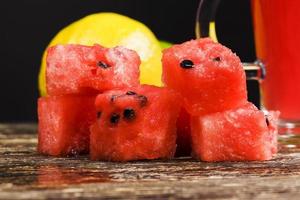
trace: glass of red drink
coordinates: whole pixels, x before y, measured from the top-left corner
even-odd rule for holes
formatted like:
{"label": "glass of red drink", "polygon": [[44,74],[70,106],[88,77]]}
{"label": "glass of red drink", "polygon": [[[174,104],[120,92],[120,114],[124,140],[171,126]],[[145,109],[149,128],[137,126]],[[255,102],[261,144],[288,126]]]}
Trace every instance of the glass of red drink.
{"label": "glass of red drink", "polygon": [[[253,18],[256,51],[259,62],[255,64],[245,64],[245,70],[249,79],[258,79],[261,84],[262,109],[271,110],[278,110],[281,112],[279,126],[279,131],[283,138],[300,137],[300,58],[299,54],[300,46],[300,0],[251,0],[251,6]],[[196,33],[197,37],[205,37],[209,36],[216,40],[214,17],[220,0],[201,0],[198,9],[196,27]],[[261,77],[265,71],[265,77]]]}
{"label": "glass of red drink", "polygon": [[281,125],[294,126],[300,125],[300,60],[299,56],[300,42],[300,13],[299,9],[300,5],[300,1],[296,0],[252,0],[252,9],[257,57],[262,60],[265,64],[267,75],[261,85],[262,87],[263,103],[266,109],[279,110],[281,111]]}

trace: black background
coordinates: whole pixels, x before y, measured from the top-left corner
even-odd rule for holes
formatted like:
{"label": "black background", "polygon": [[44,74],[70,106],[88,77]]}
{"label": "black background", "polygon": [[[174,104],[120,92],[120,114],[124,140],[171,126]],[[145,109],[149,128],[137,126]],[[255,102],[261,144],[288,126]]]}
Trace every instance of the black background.
{"label": "black background", "polygon": [[[38,97],[37,83],[37,79],[42,53],[50,40],[60,29],[72,22],[92,13],[103,12],[115,12],[129,16],[142,22],[148,26],[155,34],[160,39],[167,40],[174,43],[180,43],[195,37],[194,32],[196,10],[198,5],[199,0],[88,0],[11,0],[1,1],[0,10],[0,40],[1,44],[0,53],[1,62],[0,73],[0,88],[1,92],[0,105],[0,122],[27,121],[34,121],[37,119],[36,112],[36,101]],[[255,57],[251,19],[250,4],[250,0],[222,0],[216,19],[218,40],[220,42],[229,47],[240,56],[242,61],[253,61]],[[256,83],[250,83],[249,92],[253,101],[258,101]]]}

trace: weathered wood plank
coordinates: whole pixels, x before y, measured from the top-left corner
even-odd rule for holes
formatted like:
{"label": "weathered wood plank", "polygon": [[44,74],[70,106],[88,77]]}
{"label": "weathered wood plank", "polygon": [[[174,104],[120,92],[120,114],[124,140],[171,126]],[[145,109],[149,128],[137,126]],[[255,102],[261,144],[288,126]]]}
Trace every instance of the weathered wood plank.
{"label": "weathered wood plank", "polygon": [[99,197],[109,199],[131,198],[151,199],[155,198],[164,199],[173,198],[200,199],[275,199],[300,199],[300,152],[297,148],[292,151],[282,151],[275,159],[265,162],[227,162],[213,163],[199,162],[189,158],[179,158],[168,161],[143,161],[123,163],[103,162],[90,161],[87,156],[81,156],[74,158],[57,158],[38,155],[36,151],[36,124],[0,125],[0,199],[69,199],[94,198]]}

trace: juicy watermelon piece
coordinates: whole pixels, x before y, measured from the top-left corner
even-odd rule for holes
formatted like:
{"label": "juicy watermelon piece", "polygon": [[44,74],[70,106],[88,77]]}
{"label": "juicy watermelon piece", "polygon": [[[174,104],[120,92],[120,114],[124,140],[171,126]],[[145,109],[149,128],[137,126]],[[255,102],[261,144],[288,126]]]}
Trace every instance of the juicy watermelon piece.
{"label": "juicy watermelon piece", "polygon": [[190,114],[183,108],[181,108],[181,110],[179,114],[179,116],[176,123],[177,125],[177,139],[176,144],[177,142],[176,156],[190,156],[191,154],[191,137],[190,118],[191,117]]}
{"label": "juicy watermelon piece", "polygon": [[243,68],[239,58],[227,48],[219,44],[214,42],[209,38],[204,39],[192,40],[179,45],[175,45],[168,49],[164,50],[162,59],[163,67],[163,80],[166,86],[180,92],[184,99],[184,105],[188,112],[195,116],[219,112],[238,107],[246,103],[247,99],[246,80]]}
{"label": "juicy watermelon piece", "polygon": [[94,104],[95,96],[55,96],[51,97],[41,97],[38,101],[38,117],[39,121],[38,128],[38,151],[43,154],[55,156],[76,155],[82,153],[88,153],[89,149],[89,127],[96,119],[96,113]]}
{"label": "juicy watermelon piece", "polygon": [[271,122],[273,127],[274,121],[267,122],[263,112],[259,111],[253,104],[249,103],[241,107],[223,112],[216,113],[202,117],[193,117],[191,125],[192,133],[192,143],[193,153],[195,157],[204,161],[234,161],[269,160],[277,151],[277,132],[267,126]]}
{"label": "juicy watermelon piece", "polygon": [[103,91],[117,88],[121,88],[139,85],[139,72],[140,58],[136,52],[123,47],[105,48],[99,45],[90,46],[76,45],[68,44],[70,45],[58,45],[49,48],[47,52],[47,60],[46,77],[47,91],[50,96],[54,95],[73,94],[87,94],[100,93],[96,91]]}
{"label": "juicy watermelon piece", "polygon": [[175,92],[165,88],[144,85],[136,89],[124,90],[114,90],[106,92],[97,96],[96,101],[96,105],[98,120],[91,126],[91,133],[90,154],[92,160],[125,161],[147,159],[156,159],[160,158],[167,159],[173,157],[176,149],[176,121],[180,107],[180,99]]}

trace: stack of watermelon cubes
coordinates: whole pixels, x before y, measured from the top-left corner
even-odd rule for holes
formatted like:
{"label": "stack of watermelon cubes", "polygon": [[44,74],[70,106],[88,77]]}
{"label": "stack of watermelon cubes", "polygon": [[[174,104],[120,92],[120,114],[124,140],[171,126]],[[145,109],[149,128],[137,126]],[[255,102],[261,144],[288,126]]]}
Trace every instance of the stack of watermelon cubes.
{"label": "stack of watermelon cubes", "polygon": [[273,112],[269,119],[265,117],[263,112],[259,111],[255,106],[247,101],[246,79],[242,65],[238,57],[227,48],[207,38],[206,39],[192,40],[179,45],[175,45],[164,51],[162,60],[163,64],[163,80],[167,87],[171,88],[179,92],[183,99],[184,107],[191,116],[191,136],[193,156],[198,159],[205,161],[226,161],[255,160],[269,160],[277,151],[277,134],[275,129],[278,116],[278,112]]}
{"label": "stack of watermelon cubes", "polygon": [[41,97],[38,101],[39,133],[38,151],[43,154],[55,156],[66,156],[90,153],[92,160],[123,161],[144,159],[173,158],[176,147],[176,121],[179,111],[180,99],[178,94],[170,89],[144,85],[139,85],[139,74],[140,58],[136,52],[123,47],[107,48],[97,45],[92,46],[74,45],[57,45],[48,49],[47,54],[46,82],[48,97]]}
{"label": "stack of watermelon cubes", "polygon": [[[90,134],[89,128],[96,120],[96,109],[94,105],[96,96],[99,92],[116,87],[129,86],[134,86],[139,84],[139,66],[140,62],[139,57],[135,52],[122,47],[118,47],[110,49],[97,45],[91,47],[80,45],[57,45],[48,49],[47,60],[46,78],[47,82],[47,92],[49,96],[39,98],[38,103],[39,129],[39,136],[38,151],[44,154],[57,156],[64,155],[75,155],[89,152]],[[125,72],[129,77],[123,76]],[[130,66],[130,68],[124,66]]]}
{"label": "stack of watermelon cubes", "polygon": [[43,154],[54,156],[68,156],[89,153],[92,160],[115,161],[125,161],[151,159],[169,159],[174,157],[176,150],[178,155],[189,155],[191,151],[194,157],[203,161],[270,160],[277,151],[277,135],[276,124],[278,116],[278,112],[272,112],[270,116],[266,118],[264,114],[253,105],[247,101],[247,95],[245,75],[239,58],[227,48],[209,39],[201,39],[189,41],[179,45],[175,45],[163,51],[163,80],[166,87],[159,87],[139,84],[139,67],[141,62],[137,53],[123,47],[106,48],[99,45],[90,46],[76,45],[58,45],[49,48],[47,52],[46,84],[48,96],[39,98],[38,103],[39,132],[38,143],[38,151]]}

